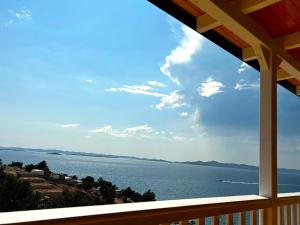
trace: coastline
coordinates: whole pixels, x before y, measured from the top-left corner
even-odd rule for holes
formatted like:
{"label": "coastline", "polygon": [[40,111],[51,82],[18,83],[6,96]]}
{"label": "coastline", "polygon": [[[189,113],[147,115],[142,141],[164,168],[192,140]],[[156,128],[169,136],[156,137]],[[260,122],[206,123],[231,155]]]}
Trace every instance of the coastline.
{"label": "coastline", "polygon": [[[0,158],[0,198],[2,201],[0,208],[0,212],[24,210],[69,207],[84,206],[129,203],[136,202],[156,201],[155,197],[155,193],[149,190],[143,193],[137,192],[130,187],[124,189],[120,189],[113,183],[100,177],[96,181],[95,177],[87,176],[80,179],[75,175],[70,175],[63,173],[56,173],[51,171],[48,166],[46,161],[42,161],[37,164],[31,164],[25,165],[21,162],[17,161],[13,161],[9,164],[3,164]],[[20,194],[16,195],[10,190],[17,190]]]}

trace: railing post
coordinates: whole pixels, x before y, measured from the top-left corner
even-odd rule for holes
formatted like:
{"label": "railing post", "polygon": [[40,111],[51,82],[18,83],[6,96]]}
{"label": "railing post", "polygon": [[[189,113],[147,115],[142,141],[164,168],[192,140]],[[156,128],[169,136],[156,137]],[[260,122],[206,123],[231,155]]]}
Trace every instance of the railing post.
{"label": "railing post", "polygon": [[272,208],[266,209],[262,216],[260,212],[260,225],[277,225],[277,207],[276,203],[277,195],[277,69],[279,64],[279,60],[273,51],[262,46],[255,46],[254,49],[260,65],[260,142],[259,165],[259,194],[265,197],[272,198],[274,203]]}

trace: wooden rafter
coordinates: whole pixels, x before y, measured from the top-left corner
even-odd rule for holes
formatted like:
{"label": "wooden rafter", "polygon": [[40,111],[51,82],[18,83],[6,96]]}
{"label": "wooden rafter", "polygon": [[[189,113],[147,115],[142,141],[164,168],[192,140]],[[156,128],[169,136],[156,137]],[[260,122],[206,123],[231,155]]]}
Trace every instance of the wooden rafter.
{"label": "wooden rafter", "polygon": [[238,1],[218,0],[190,0],[190,2],[194,4],[198,7],[216,20],[221,21],[224,26],[252,46],[261,46],[266,49],[274,51],[277,55],[282,61],[280,67],[288,73],[293,75],[300,80],[300,64],[275,40],[256,22],[249,16],[245,14],[240,10]]}
{"label": "wooden rafter", "polygon": [[294,33],[278,38],[277,40],[283,47],[284,49],[288,50],[298,48],[300,47],[300,31]]}
{"label": "wooden rafter", "polygon": [[281,0],[240,0],[239,2],[241,11],[246,14],[248,14],[259,10],[263,8],[267,7],[280,1]]}
{"label": "wooden rafter", "polygon": [[297,86],[296,89],[296,94],[299,95],[300,95],[300,86]]}
{"label": "wooden rafter", "polygon": [[221,25],[221,22],[218,21],[213,18],[207,14],[205,14],[203,15],[198,17],[197,20],[197,31],[200,33],[202,33],[215,28]]}
{"label": "wooden rafter", "polygon": [[277,72],[277,81],[280,81],[289,79],[294,78],[294,76],[288,73],[282,69],[278,69]]}
{"label": "wooden rafter", "polygon": [[[257,54],[259,54],[260,53],[256,53],[253,47],[249,47],[244,49],[243,50],[243,60],[247,62],[248,61],[255,60],[253,59],[258,59]],[[287,80],[288,79],[294,78],[295,77],[284,70],[282,69],[278,69],[277,74],[277,81]]]}
{"label": "wooden rafter", "polygon": [[266,70],[270,67],[269,63],[270,64],[269,60],[270,56],[268,55],[270,55],[270,51],[263,46],[262,45],[258,45],[253,47],[255,54],[256,55],[260,65],[260,70]]}
{"label": "wooden rafter", "polygon": [[[269,6],[281,0],[240,0],[239,3],[239,7],[242,12],[246,14],[253,13],[251,12],[257,11],[261,9]],[[216,20],[210,16],[206,14],[202,15],[197,18],[197,31],[201,33],[205,32],[211,29],[213,29],[221,25],[222,24],[220,21]]]}
{"label": "wooden rafter", "polygon": [[243,49],[243,53],[242,51],[243,56],[243,60],[247,62],[247,61],[251,61],[252,60],[257,59],[257,56],[253,48],[251,47],[250,47]]}

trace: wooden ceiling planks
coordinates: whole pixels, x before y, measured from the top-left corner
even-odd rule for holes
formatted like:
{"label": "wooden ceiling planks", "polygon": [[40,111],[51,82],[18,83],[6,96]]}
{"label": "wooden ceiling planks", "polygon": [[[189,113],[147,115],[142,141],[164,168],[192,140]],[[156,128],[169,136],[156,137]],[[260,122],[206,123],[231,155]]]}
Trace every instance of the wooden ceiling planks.
{"label": "wooden ceiling planks", "polygon": [[258,23],[274,38],[280,37],[300,30],[300,0],[281,0],[281,1],[270,6],[254,12],[249,15]]}
{"label": "wooden ceiling planks", "polygon": [[297,49],[292,49],[288,51],[292,56],[300,62],[300,48],[295,48]]}

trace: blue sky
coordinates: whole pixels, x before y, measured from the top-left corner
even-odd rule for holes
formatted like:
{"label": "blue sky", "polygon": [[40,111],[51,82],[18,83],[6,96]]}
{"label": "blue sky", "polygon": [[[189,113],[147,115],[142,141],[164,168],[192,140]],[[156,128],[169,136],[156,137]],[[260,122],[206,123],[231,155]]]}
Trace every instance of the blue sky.
{"label": "blue sky", "polygon": [[[0,145],[40,148],[54,148],[59,149],[177,160],[213,160],[253,164],[258,163],[259,83],[259,76],[257,72],[146,1],[137,0],[112,2],[108,1],[41,1],[3,0],[0,4],[0,108]],[[279,124],[279,167],[300,168],[298,161],[300,154],[299,123],[300,103],[299,98],[278,86]]]}

